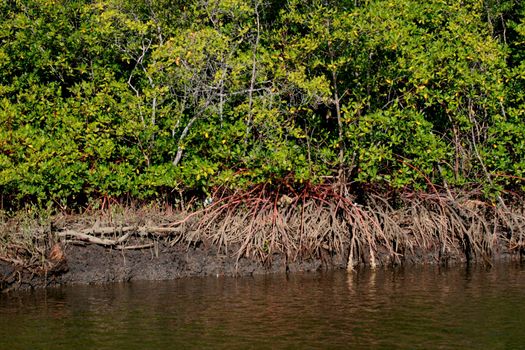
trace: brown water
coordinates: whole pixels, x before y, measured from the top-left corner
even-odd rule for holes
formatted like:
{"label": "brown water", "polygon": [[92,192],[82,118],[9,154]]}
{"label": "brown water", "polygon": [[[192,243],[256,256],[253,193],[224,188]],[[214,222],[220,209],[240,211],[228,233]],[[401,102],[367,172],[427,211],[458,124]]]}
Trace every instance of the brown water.
{"label": "brown water", "polygon": [[162,282],[140,282],[99,286],[79,286],[0,296],[0,349],[257,349],[337,349],[525,349],[525,267],[504,265],[488,269],[481,268],[467,269],[458,267],[446,270],[437,267],[399,270],[362,271],[352,275],[342,272],[254,277],[237,279],[227,278],[190,279]]}

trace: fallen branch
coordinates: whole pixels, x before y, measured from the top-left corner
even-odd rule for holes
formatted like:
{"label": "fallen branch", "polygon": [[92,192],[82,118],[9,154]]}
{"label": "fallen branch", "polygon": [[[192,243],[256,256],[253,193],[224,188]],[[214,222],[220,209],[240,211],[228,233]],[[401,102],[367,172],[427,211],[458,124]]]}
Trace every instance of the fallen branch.
{"label": "fallen branch", "polygon": [[120,233],[125,233],[135,231],[140,231],[139,227],[135,226],[126,226],[124,227],[94,227],[81,230],[78,231],[74,230],[66,230],[58,233],[62,237],[70,235],[72,236],[81,235],[106,235]]}
{"label": "fallen branch", "polygon": [[[159,234],[168,235],[181,232],[182,229],[179,227],[170,227],[148,226],[127,226],[123,227],[96,227],[80,230],[67,230],[59,232],[58,235],[61,237],[66,237],[70,236],[77,237],[89,236],[95,238],[95,236],[106,235],[112,235],[124,233],[154,234]],[[108,240],[100,239],[100,241],[112,241]],[[99,244],[106,244],[104,243],[96,243]],[[98,242],[99,240],[94,240]]]}
{"label": "fallen branch", "polygon": [[58,233],[59,237],[72,237],[78,240],[95,244],[106,246],[115,246],[123,242],[128,239],[131,234],[129,232],[115,240],[101,238],[80,232],[70,230]]}
{"label": "fallen branch", "polygon": [[[157,236],[162,236],[166,237],[178,233],[182,231],[182,227],[141,226],[143,227],[133,226],[126,226],[124,227],[96,227],[80,230],[66,230],[58,233],[59,237],[72,239],[78,241],[110,247],[115,247],[119,249],[140,249],[149,247],[149,245],[134,246],[126,248],[120,244],[127,240],[131,235],[136,234],[143,236],[153,234]],[[123,233],[125,234],[115,239],[110,239],[98,237],[96,236],[105,235],[117,235]]]}
{"label": "fallen branch", "polygon": [[147,243],[149,244],[136,245],[128,246],[124,246],[120,245],[115,247],[116,249],[125,250],[137,250],[142,249],[149,248],[154,246],[154,243]]}

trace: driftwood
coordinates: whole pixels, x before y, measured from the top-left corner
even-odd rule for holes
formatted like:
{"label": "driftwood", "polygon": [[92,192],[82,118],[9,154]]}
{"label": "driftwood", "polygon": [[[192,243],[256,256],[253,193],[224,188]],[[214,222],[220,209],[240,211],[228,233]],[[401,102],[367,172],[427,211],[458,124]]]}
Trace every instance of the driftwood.
{"label": "driftwood", "polygon": [[[59,232],[57,236],[68,239],[111,247],[115,247],[118,249],[142,249],[151,247],[153,244],[146,244],[130,246],[121,245],[133,235],[145,236],[150,235],[165,237],[182,232],[180,227],[139,226],[125,226],[123,227],[96,227],[80,230],[66,230]],[[103,238],[97,236],[108,235],[118,235],[123,233],[123,235],[114,239]]]}
{"label": "driftwood", "polygon": [[149,248],[154,246],[154,243],[146,243],[148,244],[136,245],[124,246],[120,245],[115,247],[116,249],[123,250],[137,250],[142,249]]}

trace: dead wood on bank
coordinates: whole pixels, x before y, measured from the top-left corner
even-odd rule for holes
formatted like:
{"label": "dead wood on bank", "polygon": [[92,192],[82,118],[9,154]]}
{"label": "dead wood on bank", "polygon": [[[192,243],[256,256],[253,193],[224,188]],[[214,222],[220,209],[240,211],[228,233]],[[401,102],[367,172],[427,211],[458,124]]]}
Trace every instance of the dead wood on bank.
{"label": "dead wood on bank", "polygon": [[[153,235],[157,237],[166,237],[181,234],[181,228],[149,226],[144,226],[140,227],[136,226],[126,226],[124,227],[103,227],[89,228],[77,231],[78,230],[65,230],[57,233],[58,237],[71,240],[72,239],[84,242],[106,246],[119,247],[125,248],[122,244],[127,241],[130,237],[134,235],[146,237],[149,235]],[[119,237],[114,239],[102,238],[98,236],[109,235]],[[140,246],[133,246],[137,249],[149,247],[149,245],[142,245]]]}
{"label": "dead wood on bank", "polygon": [[523,206],[513,205],[499,206],[479,200],[477,193],[444,194],[412,193],[400,195],[394,200],[377,195],[368,195],[365,205],[356,203],[355,198],[340,196],[329,186],[306,187],[302,192],[266,190],[264,186],[248,191],[215,197],[211,205],[188,213],[159,208],[132,210],[128,208],[121,208],[115,212],[73,217],[55,216],[46,221],[4,221],[0,229],[0,260],[29,269],[36,273],[50,273],[65,259],[50,263],[52,247],[78,243],[99,245],[113,249],[126,250],[152,248],[155,241],[164,240],[172,245],[179,243],[189,245],[204,242],[221,253],[250,258],[270,265],[277,254],[291,261],[309,258],[318,259],[337,256],[346,260],[348,271],[359,265],[367,265],[373,268],[379,265],[413,262],[430,263],[445,263],[451,261],[480,261],[490,264],[495,254],[504,253],[521,257],[525,249],[525,218]]}

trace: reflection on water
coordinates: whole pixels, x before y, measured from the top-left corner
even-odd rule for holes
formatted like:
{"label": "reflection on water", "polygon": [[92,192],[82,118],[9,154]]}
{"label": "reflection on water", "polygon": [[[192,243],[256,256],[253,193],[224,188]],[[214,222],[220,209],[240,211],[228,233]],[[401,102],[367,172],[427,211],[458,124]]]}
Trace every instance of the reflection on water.
{"label": "reflection on water", "polygon": [[0,296],[0,349],[134,349],[241,348],[262,349],[273,348],[438,349],[523,349],[523,324],[525,312],[525,268],[507,265],[486,269],[441,269],[437,267],[397,270],[362,271],[355,274],[341,272],[269,276],[237,279],[229,278],[190,279],[165,282],[139,282],[101,286],[79,286]]}

